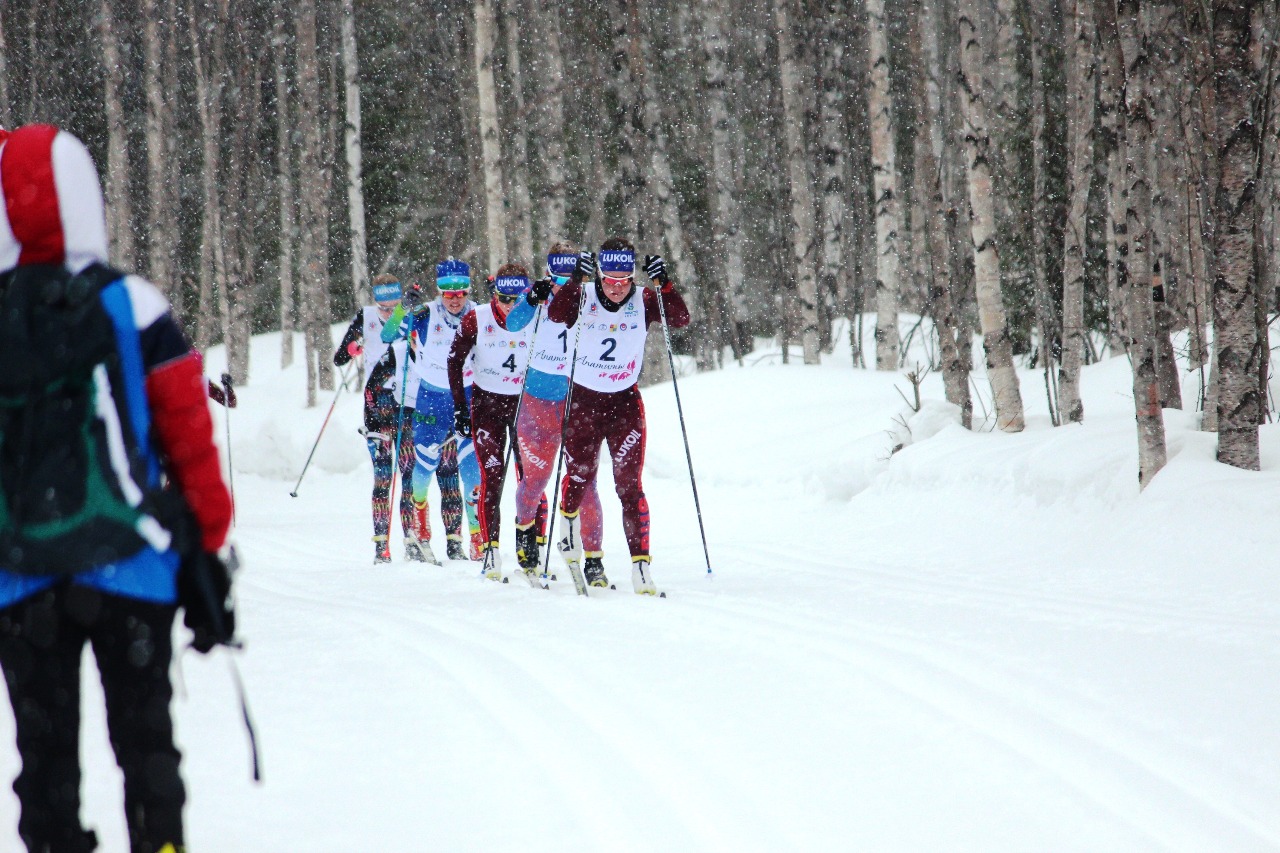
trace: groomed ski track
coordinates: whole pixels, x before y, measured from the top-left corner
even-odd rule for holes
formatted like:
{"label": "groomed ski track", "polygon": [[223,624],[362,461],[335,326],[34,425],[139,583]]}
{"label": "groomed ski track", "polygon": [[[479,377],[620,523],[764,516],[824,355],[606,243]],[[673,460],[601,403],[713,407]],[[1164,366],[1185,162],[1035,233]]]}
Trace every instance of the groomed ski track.
{"label": "groomed ski track", "polygon": [[[303,410],[296,371],[257,370],[232,420],[243,573],[239,581],[244,677],[262,741],[265,783],[254,788],[226,664],[187,653],[180,666],[186,695],[175,700],[189,793],[189,847],[194,851],[667,851],[912,850],[1280,851],[1280,729],[1277,725],[1280,525],[1270,523],[1280,491],[1280,431],[1264,427],[1262,474],[1235,472],[1212,463],[1212,437],[1193,432],[1190,415],[1169,411],[1171,465],[1139,497],[1127,365],[1122,358],[1086,370],[1086,426],[1052,430],[1036,373],[1021,375],[1031,426],[1018,437],[958,431],[935,405],[914,416],[893,388],[909,389],[901,375],[849,370],[846,355],[816,368],[780,365],[765,352],[751,366],[682,378],[681,387],[716,578],[707,579],[670,386],[644,390],[650,432],[644,485],[652,508],[653,574],[666,599],[633,595],[612,480],[602,468],[606,567],[617,590],[581,599],[563,569],[549,591],[531,589],[516,572],[509,486],[502,519],[505,585],[479,580],[479,563],[405,564],[393,523],[393,565],[374,568],[369,538],[368,475],[355,394],[340,403],[297,500],[287,496],[330,400]],[[85,816],[111,850],[123,849],[119,780],[107,744],[95,672],[85,658]],[[255,340],[255,366],[275,364],[277,336]],[[16,802],[0,796],[4,838],[16,839]],[[11,718],[0,714],[0,738],[12,743]],[[925,398],[941,400],[940,382],[928,378]],[[0,775],[17,772],[11,746]]]}

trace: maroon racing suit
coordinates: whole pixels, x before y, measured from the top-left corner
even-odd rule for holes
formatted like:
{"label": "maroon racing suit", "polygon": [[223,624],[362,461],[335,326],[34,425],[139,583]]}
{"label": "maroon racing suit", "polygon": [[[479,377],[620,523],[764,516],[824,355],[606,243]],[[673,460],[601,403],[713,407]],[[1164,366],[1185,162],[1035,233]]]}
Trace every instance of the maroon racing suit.
{"label": "maroon racing suit", "polygon": [[[487,547],[497,547],[500,529],[500,501],[505,480],[508,432],[513,436],[531,340],[532,327],[516,332],[509,332],[506,325],[507,307],[500,304],[495,296],[491,302],[465,314],[451,346],[448,362],[450,388],[456,411],[468,406],[462,375],[468,358],[475,350],[475,370],[470,405],[473,444],[480,473],[478,512],[481,534]],[[517,476],[523,470],[516,451]],[[546,513],[543,509],[538,520],[544,522]]]}
{"label": "maroon racing suit", "polygon": [[[564,446],[566,470],[561,499],[562,513],[571,517],[579,511],[587,485],[595,481],[601,442],[607,443],[612,461],[616,491],[622,506],[624,531],[632,559],[649,557],[649,512],[641,481],[647,433],[642,399],[637,384],[640,364],[629,361],[617,375],[618,390],[606,391],[588,386],[596,376],[588,370],[590,352],[579,350],[566,420]],[[634,288],[621,303],[610,303],[597,283],[588,285],[595,292],[582,293],[582,284],[571,280],[549,306],[548,319],[573,327],[579,320],[579,307],[585,300],[598,316],[584,318],[583,335],[590,337],[592,325],[603,328],[627,327],[634,331],[634,324],[609,322],[623,317],[635,294]],[[681,296],[670,282],[661,289],[662,305],[670,328],[682,328],[690,322],[689,312]],[[642,292],[644,329],[661,320],[659,296],[648,286]],[[607,345],[603,352],[613,352]]]}

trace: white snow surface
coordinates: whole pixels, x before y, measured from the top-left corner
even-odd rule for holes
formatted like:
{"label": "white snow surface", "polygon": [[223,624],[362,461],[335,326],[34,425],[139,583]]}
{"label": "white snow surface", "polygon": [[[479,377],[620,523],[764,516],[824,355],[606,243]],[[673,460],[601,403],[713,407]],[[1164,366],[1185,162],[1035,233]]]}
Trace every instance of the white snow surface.
{"label": "white snow surface", "polygon": [[[1041,373],[1020,371],[1029,428],[1018,435],[960,429],[935,374],[925,378],[921,412],[911,412],[905,374],[852,369],[846,342],[820,366],[785,365],[766,341],[743,365],[678,380],[715,578],[707,575],[671,384],[644,389],[649,431],[644,483],[652,510],[653,574],[667,599],[635,596],[610,473],[601,471],[606,516],[605,565],[619,590],[578,598],[562,566],[550,592],[481,580],[474,563],[371,565],[368,466],[357,394],[342,393],[296,500],[288,496],[334,397],[306,409],[301,363],[280,371],[278,334],[253,340],[251,380],[229,418],[243,568],[237,583],[244,653],[237,657],[260,736],[264,782],[254,785],[225,652],[180,657],[174,706],[188,789],[188,842],[193,853],[273,851],[1280,851],[1280,635],[1280,426],[1262,427],[1263,472],[1242,472],[1214,462],[1215,436],[1198,432],[1195,412],[1165,410],[1170,463],[1140,495],[1129,365],[1124,356],[1084,369],[1085,425],[1052,428]],[[126,850],[120,781],[108,744],[96,671],[85,654],[83,814],[110,852]],[[0,793],[0,850],[18,850],[16,798]],[[17,773],[11,713],[0,712],[0,778]],[[511,485],[504,504],[503,553],[509,572],[515,567]],[[433,489],[434,550],[443,558],[443,536]],[[1185,372],[1185,397],[1193,410],[1200,376]],[[226,411],[213,406],[218,442],[225,443]],[[207,368],[216,377],[223,357],[215,350]],[[990,387],[974,374],[989,410]]]}

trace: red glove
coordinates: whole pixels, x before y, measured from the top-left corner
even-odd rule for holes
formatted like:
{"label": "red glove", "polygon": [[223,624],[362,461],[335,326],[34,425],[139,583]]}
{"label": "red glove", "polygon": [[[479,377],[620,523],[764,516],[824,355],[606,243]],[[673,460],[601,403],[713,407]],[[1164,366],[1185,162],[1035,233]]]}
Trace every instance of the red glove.
{"label": "red glove", "polygon": [[199,354],[193,353],[161,365],[147,375],[146,390],[159,447],[166,457],[166,470],[179,489],[199,524],[202,536],[202,550],[215,553],[224,543],[233,516],[230,495],[223,480],[217,451],[213,441],[213,425],[206,402],[206,383]]}
{"label": "red glove", "polygon": [[351,341],[347,346],[347,353],[352,357],[359,357],[362,353],[362,345],[360,341]]}

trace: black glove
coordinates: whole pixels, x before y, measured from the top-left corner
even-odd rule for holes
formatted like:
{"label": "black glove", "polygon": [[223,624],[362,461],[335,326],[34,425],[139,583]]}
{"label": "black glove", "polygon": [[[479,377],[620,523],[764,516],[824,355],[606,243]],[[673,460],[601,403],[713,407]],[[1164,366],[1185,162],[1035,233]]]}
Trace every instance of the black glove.
{"label": "black glove", "polygon": [[551,295],[553,286],[552,281],[548,278],[536,280],[533,284],[530,292],[526,297],[529,304],[535,306],[547,301]]}
{"label": "black glove", "polygon": [[[177,578],[177,604],[184,609],[184,623],[193,633],[192,646],[201,654],[207,653],[218,645],[236,646],[234,603],[231,596],[232,582],[231,569],[215,553],[201,552],[183,560]],[[230,562],[235,563],[233,550]]]}
{"label": "black glove", "polygon": [[470,416],[468,411],[464,408],[456,409],[454,424],[454,432],[461,438],[470,438],[472,434],[472,429]]}
{"label": "black glove", "polygon": [[224,405],[228,408],[235,408],[238,402],[233,388],[231,374],[223,372],[220,378],[225,400]]}
{"label": "black glove", "polygon": [[424,295],[419,285],[413,284],[406,288],[402,297],[402,301],[408,311],[412,313],[422,305],[424,300]]}
{"label": "black glove", "polygon": [[595,254],[590,251],[585,250],[579,253],[575,274],[581,281],[594,280],[597,272],[597,264]]}
{"label": "black glove", "polygon": [[665,260],[659,255],[648,255],[645,259],[643,269],[649,278],[656,281],[660,284],[666,284],[669,280]]}

